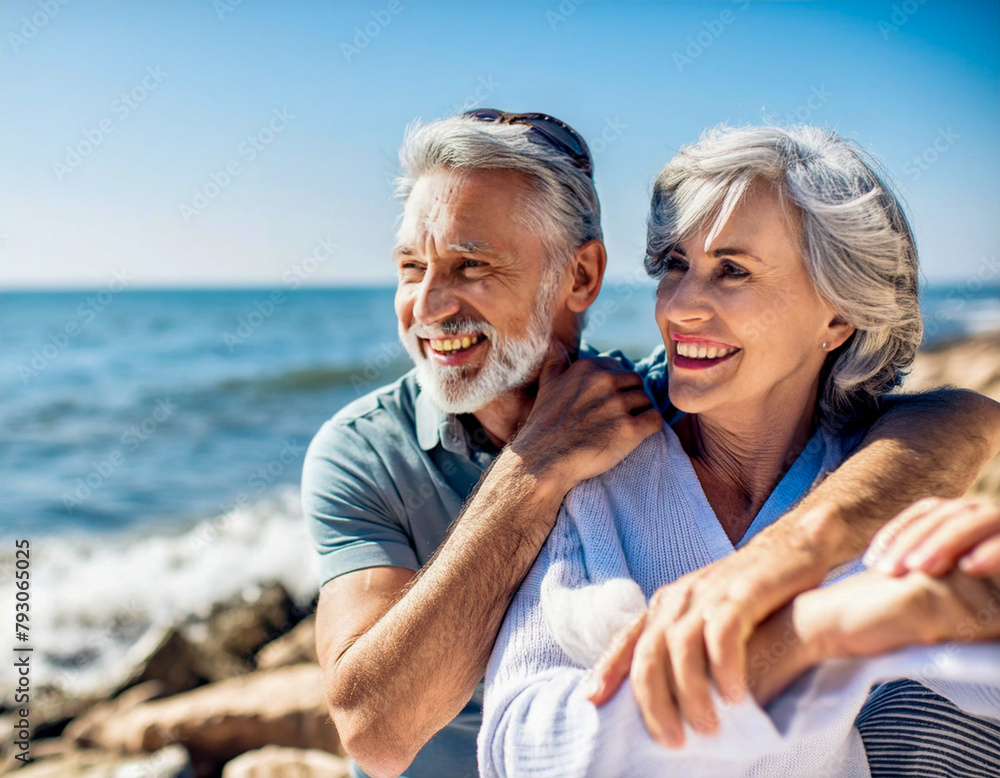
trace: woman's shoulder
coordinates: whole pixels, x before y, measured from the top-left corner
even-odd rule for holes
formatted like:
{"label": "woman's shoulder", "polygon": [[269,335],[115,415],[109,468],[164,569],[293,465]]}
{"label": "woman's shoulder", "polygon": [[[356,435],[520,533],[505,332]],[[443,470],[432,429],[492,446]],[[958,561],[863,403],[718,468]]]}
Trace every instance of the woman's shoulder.
{"label": "woman's shoulder", "polygon": [[645,439],[616,465],[603,473],[581,482],[568,492],[564,504],[571,509],[582,507],[592,507],[594,503],[610,499],[619,504],[624,500],[647,498],[651,489],[663,480],[671,470],[673,460],[679,452],[683,454],[676,434],[665,422],[659,430]]}

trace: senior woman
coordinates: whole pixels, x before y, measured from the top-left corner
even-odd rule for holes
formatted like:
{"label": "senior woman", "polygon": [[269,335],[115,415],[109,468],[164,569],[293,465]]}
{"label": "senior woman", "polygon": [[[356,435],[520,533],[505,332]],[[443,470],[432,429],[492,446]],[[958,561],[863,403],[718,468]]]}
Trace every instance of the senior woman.
{"label": "senior woman", "polygon": [[[968,775],[1000,754],[1000,727],[976,716],[1000,717],[1000,645],[953,646],[942,669],[928,648],[913,648],[870,661],[824,662],[830,658],[872,656],[915,644],[1000,638],[1000,617],[964,634],[960,628],[991,604],[1000,578],[973,578],[958,570],[939,580],[918,572],[895,578],[856,566],[828,579],[825,588],[804,593],[761,626],[749,642],[752,700],[683,712],[696,729],[685,741],[679,721],[670,722],[675,702],[713,696],[700,652],[680,658],[681,673],[672,673],[664,640],[639,640],[632,671],[639,702],[630,680],[601,708],[587,701],[587,671],[661,587],[734,551],[783,514],[858,443],[882,395],[898,384],[921,342],[916,253],[912,233],[897,201],[865,156],[830,132],[807,128],[721,128],[711,131],[668,163],[655,183],[649,223],[646,269],[658,280],[655,315],[667,349],[670,399],[678,413],[615,468],[574,488],[567,496],[548,540],[509,609],[488,667],[479,760],[482,775],[816,775],[869,775],[864,745],[854,722],[873,683],[916,676],[935,697],[964,710],[955,758],[972,753]],[[819,666],[783,692],[788,683],[812,666]],[[637,666],[660,677],[635,677]]]}

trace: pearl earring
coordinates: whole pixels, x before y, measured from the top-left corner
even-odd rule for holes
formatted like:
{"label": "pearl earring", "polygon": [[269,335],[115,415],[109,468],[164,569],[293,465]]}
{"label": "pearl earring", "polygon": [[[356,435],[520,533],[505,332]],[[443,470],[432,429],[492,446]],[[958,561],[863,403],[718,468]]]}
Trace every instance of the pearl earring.
{"label": "pearl earring", "polygon": [[821,347],[824,351],[827,350],[828,344],[827,342],[823,342],[821,345]]}

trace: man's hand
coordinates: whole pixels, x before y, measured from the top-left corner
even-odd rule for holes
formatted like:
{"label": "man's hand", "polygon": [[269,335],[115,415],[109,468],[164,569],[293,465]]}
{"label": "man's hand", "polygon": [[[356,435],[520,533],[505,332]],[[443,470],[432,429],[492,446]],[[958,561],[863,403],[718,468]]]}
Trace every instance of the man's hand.
{"label": "man's hand", "polygon": [[[681,713],[697,731],[712,732],[717,722],[707,690],[712,679],[724,698],[735,702],[743,697],[748,637],[759,624],[806,590],[819,585],[833,567],[863,554],[876,531],[905,506],[930,493],[959,497],[1000,446],[1000,404],[965,390],[941,390],[921,395],[895,398],[853,454],[785,516],[736,553],[659,591],[646,615],[622,636],[610,654],[595,668],[593,702],[605,703],[629,674],[647,725],[660,742],[682,741]],[[937,454],[942,450],[950,452],[943,461]]]}
{"label": "man's hand", "polygon": [[[767,705],[805,670],[829,659],[875,656],[912,645],[931,645],[949,641],[968,643],[1000,639],[1000,576],[976,578],[956,570],[938,579],[918,571],[897,577],[871,570],[850,577],[830,586],[805,592],[762,624],[750,641],[753,695],[760,706]],[[782,646],[780,655],[774,651],[775,646]]]}
{"label": "man's hand", "polygon": [[615,466],[644,440],[662,427],[663,419],[644,391],[641,378],[633,371],[623,369],[615,360],[604,358],[581,358],[570,364],[566,350],[558,340],[553,340],[540,374],[538,392],[530,414],[510,445],[511,450],[519,454],[529,468],[536,472],[556,472],[566,491],[582,481],[605,472]]}
{"label": "man's hand", "polygon": [[1000,575],[1000,504],[985,499],[952,499],[928,498],[915,503],[900,513],[876,534],[865,556],[865,563],[874,569],[893,575],[900,575],[910,571],[921,571],[933,576],[941,576],[956,568],[975,576]]}
{"label": "man's hand", "polygon": [[369,775],[400,775],[430,738],[462,710],[485,671],[493,644],[510,602],[554,524],[565,493],[578,482],[610,469],[663,424],[644,391],[640,377],[609,360],[582,359],[571,365],[564,347],[554,343],[542,369],[535,405],[511,443],[494,459],[433,558],[415,574],[397,567],[357,571],[329,581],[324,588],[323,618],[317,620],[317,646],[324,663],[327,704],[347,751]]}
{"label": "man's hand", "polygon": [[680,746],[684,739],[681,716],[699,733],[712,733],[718,725],[709,692],[710,678],[727,701],[738,702],[746,691],[747,642],[757,625],[801,592],[820,584],[831,566],[823,546],[808,541],[809,534],[801,530],[793,516],[786,523],[774,525],[740,551],[664,586],[654,596],[646,613],[622,635],[593,671],[590,699],[599,706],[609,700],[627,676],[631,676],[633,690],[651,736],[663,745]]}

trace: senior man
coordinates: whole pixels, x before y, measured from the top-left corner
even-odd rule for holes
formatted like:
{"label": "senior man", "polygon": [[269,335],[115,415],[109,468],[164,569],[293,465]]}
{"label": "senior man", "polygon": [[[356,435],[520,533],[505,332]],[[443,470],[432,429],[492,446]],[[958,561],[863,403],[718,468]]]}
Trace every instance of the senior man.
{"label": "senior man", "polygon": [[[633,366],[618,352],[598,358],[581,340],[585,312],[598,296],[606,264],[591,158],[584,141],[571,127],[549,116],[483,110],[410,129],[400,153],[404,212],[394,256],[399,276],[395,303],[399,334],[416,367],[402,378],[349,404],[323,425],[308,450],[303,475],[303,506],[322,563],[316,642],[330,714],[360,776],[474,776],[484,670],[506,608],[553,526],[563,496],[576,484],[611,468],[661,425],[668,407],[663,347]],[[691,613],[712,611],[712,675],[720,685],[739,686],[746,641],[755,626],[802,591],[819,584],[834,566],[861,555],[877,528],[922,495],[962,495],[999,444],[999,406],[973,393],[955,390],[898,400],[885,410],[851,458],[800,504],[740,551],[678,584]]]}

